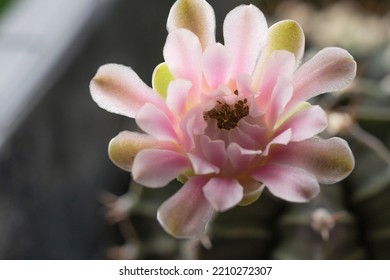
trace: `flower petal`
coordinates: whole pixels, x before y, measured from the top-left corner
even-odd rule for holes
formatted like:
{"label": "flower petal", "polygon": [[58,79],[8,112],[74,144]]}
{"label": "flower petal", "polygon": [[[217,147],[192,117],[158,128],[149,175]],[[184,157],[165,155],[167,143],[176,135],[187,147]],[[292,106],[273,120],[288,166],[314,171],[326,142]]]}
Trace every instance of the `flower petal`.
{"label": "flower petal", "polygon": [[251,74],[253,70],[255,63],[264,44],[266,39],[267,28],[268,28],[266,20],[262,12],[255,5],[241,5],[229,12],[224,20],[223,30],[225,45],[232,55],[233,57],[233,75],[235,76],[240,73],[244,73]]}
{"label": "flower petal", "polygon": [[174,77],[191,81],[193,85],[193,91],[197,91],[200,87],[202,75],[200,62],[202,54],[202,47],[196,35],[190,31],[185,29],[177,29],[168,34],[167,40],[163,52],[165,61]]}
{"label": "flower petal", "polygon": [[268,38],[265,53],[265,55],[269,54],[276,50],[286,50],[294,54],[297,62],[299,62],[302,58],[304,50],[305,39],[303,31],[298,22],[291,20],[284,20],[276,23],[269,28],[268,33]]}
{"label": "flower petal", "polygon": [[275,51],[280,50],[284,50],[294,54],[295,56],[295,68],[298,66],[302,58],[304,50],[305,39],[304,34],[302,29],[298,23],[292,20],[286,20],[275,23],[268,30],[268,36],[267,41],[261,56],[258,61],[255,67],[253,78],[254,86],[255,89],[259,88],[261,79],[265,72],[264,69],[265,63],[270,55]]}
{"label": "flower petal", "polygon": [[175,114],[179,116],[183,116],[186,111],[186,107],[187,97],[190,90],[192,86],[191,82],[185,80],[177,79],[169,83],[167,98],[166,102],[169,109]]}
{"label": "flower petal", "polygon": [[185,150],[188,151],[192,150],[195,146],[195,140],[196,136],[204,134],[207,124],[204,120],[203,115],[203,107],[196,107],[185,114],[180,123],[180,128],[183,134],[183,145]]}
{"label": "flower petal", "polygon": [[228,139],[230,143],[236,143],[240,145],[242,147],[246,149],[252,149],[250,150],[256,149],[258,148],[259,142],[250,137],[250,135],[246,134],[245,131],[241,130],[241,129],[240,125],[238,128],[232,129],[228,131]]}
{"label": "flower petal", "polygon": [[251,174],[253,178],[265,184],[272,194],[287,201],[296,202],[306,202],[315,197],[319,192],[319,185],[315,177],[310,173],[302,169],[287,165],[274,163],[270,163],[257,169]]}
{"label": "flower petal", "polygon": [[295,62],[294,55],[287,51],[282,50],[278,50],[273,52],[265,62],[264,65],[264,71],[258,82],[260,82],[259,87],[260,95],[257,99],[257,103],[264,111],[268,108],[271,101],[271,97],[277,83],[280,78],[287,80],[292,80],[294,69]]}
{"label": "flower petal", "polygon": [[140,79],[138,75],[130,68],[119,64],[107,64],[100,67],[90,84],[90,90],[92,98],[100,107],[110,112],[126,116],[133,118],[140,108],[147,103],[155,104],[159,107],[165,107],[164,104],[163,99],[158,95]]}
{"label": "flower petal", "polygon": [[192,167],[195,173],[199,175],[213,174],[214,172],[215,174],[219,173],[220,169],[216,166],[205,159],[194,154],[192,154],[188,153],[188,156],[192,164]]}
{"label": "flower petal", "polygon": [[273,161],[302,168],[315,175],[319,182],[325,184],[332,184],[342,180],[350,174],[354,167],[354,157],[346,141],[337,137],[327,139],[313,138],[298,142],[291,143],[286,147],[279,147],[272,156]]}
{"label": "flower petal", "polygon": [[165,99],[167,95],[168,85],[169,87],[170,82],[174,80],[174,77],[170,71],[169,68],[166,63],[159,63],[161,64],[157,65],[153,73],[152,78],[152,86],[155,91],[159,93]]}
{"label": "flower petal", "polygon": [[213,207],[218,211],[222,212],[227,210],[235,206],[242,200],[244,191],[242,187],[237,180],[233,179],[225,178],[211,178],[205,185],[203,188],[204,195]]}
{"label": "flower petal", "polygon": [[136,119],[137,124],[142,130],[160,140],[177,141],[178,137],[176,132],[173,126],[173,122],[167,115],[154,105],[150,104],[146,104],[137,112]]}
{"label": "flower petal", "polygon": [[244,134],[249,137],[260,147],[264,147],[266,143],[266,136],[267,132],[264,126],[258,125],[257,123],[255,124],[251,124],[247,122],[244,120],[240,120],[240,125],[239,127],[243,134]]}
{"label": "flower petal", "polygon": [[251,204],[257,200],[263,192],[265,185],[252,179],[253,178],[246,178],[242,181],[240,181],[240,183],[244,188],[244,196],[242,200],[240,201],[239,205],[242,206],[246,206]]}
{"label": "flower petal", "polygon": [[227,159],[227,155],[225,147],[225,142],[222,140],[211,140],[208,136],[204,135],[203,134],[200,138],[200,144],[202,151],[203,154],[206,159],[214,165],[223,168],[225,163]]}
{"label": "flower petal", "polygon": [[327,126],[327,116],[323,109],[320,106],[316,105],[314,106],[310,106],[296,113],[283,123],[276,131],[283,131],[287,129],[291,129],[292,133],[290,141],[301,141],[312,137],[323,131]]}
{"label": "flower petal", "polygon": [[268,156],[269,153],[272,146],[277,145],[286,145],[290,142],[292,134],[292,133],[291,129],[287,129],[275,137],[269,142],[264,150],[263,155],[264,156]]}
{"label": "flower petal", "polygon": [[235,172],[240,173],[247,171],[250,164],[255,157],[256,155],[261,154],[261,151],[248,150],[243,148],[236,143],[232,142],[234,143],[230,143],[227,149],[227,153],[231,164]]}
{"label": "flower petal", "polygon": [[168,32],[171,32],[176,29],[183,28],[187,29],[191,31],[198,36],[204,50],[209,44],[215,43],[215,16],[214,11],[210,4],[203,0],[179,0],[174,3],[171,9],[170,13],[168,17],[167,26]]}
{"label": "flower petal", "polygon": [[224,46],[218,43],[209,46],[205,51],[202,57],[202,66],[203,72],[208,84],[212,88],[218,88],[218,86],[229,81],[231,72],[231,58],[228,52]]}
{"label": "flower petal", "polygon": [[110,141],[108,150],[110,158],[114,164],[123,169],[130,172],[135,156],[142,150],[149,148],[157,147],[160,145],[160,141],[149,135],[136,132],[128,131],[123,131],[120,133]]}
{"label": "flower petal", "polygon": [[178,176],[183,170],[190,167],[189,160],[180,153],[168,150],[156,149],[147,149],[139,152],[135,158],[132,168],[132,173],[134,180],[141,184],[152,188],[163,187]]}
{"label": "flower petal", "polygon": [[190,178],[176,193],[162,204],[159,209],[157,214],[157,218],[160,223],[167,232],[172,235],[179,238],[200,238],[205,231],[206,227],[214,212],[213,208],[204,196],[202,188],[207,182],[208,178],[194,176]]}
{"label": "flower petal", "polygon": [[342,89],[351,83],[356,74],[356,63],[351,55],[346,50],[338,48],[333,47],[329,48],[326,48],[317,53],[313,58],[305,63],[295,72],[294,79],[294,95],[288,107],[292,108],[301,102],[323,93],[337,91]]}
{"label": "flower petal", "polygon": [[270,127],[274,127],[278,119],[284,110],[286,105],[290,100],[293,94],[293,88],[291,80],[287,78],[283,77],[279,77],[277,82],[272,93],[271,100],[268,109],[268,122]]}

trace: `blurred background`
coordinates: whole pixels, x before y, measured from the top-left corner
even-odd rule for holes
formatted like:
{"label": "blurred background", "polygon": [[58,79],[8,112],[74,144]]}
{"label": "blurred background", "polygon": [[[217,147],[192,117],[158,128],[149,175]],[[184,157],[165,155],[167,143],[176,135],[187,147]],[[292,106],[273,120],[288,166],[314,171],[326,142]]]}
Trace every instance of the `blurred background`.
{"label": "blurred background", "polygon": [[222,41],[222,25],[225,14],[238,5],[251,3],[258,6],[266,15],[269,25],[278,20],[290,18],[300,22],[306,36],[306,60],[326,45],[346,48],[358,63],[358,75],[352,86],[340,93],[324,95],[315,100],[329,113],[329,127],[323,136],[339,135],[348,140],[356,158],[356,168],[348,179],[334,186],[323,186],[320,196],[309,204],[289,204],[276,199],[266,193],[252,206],[236,208],[216,217],[210,228],[209,239],[201,243],[176,240],[164,233],[155,218],[157,206],[178,188],[178,184],[159,190],[150,191],[132,183],[130,175],[113,166],[107,155],[108,142],[120,131],[134,128],[134,121],[103,111],[91,100],[88,85],[100,65],[113,62],[131,66],[149,85],[154,67],[163,60],[162,51],[166,37],[166,19],[174,0],[0,0],[0,259],[184,259],[191,258],[222,259],[390,259],[390,253],[390,19],[390,1],[371,0],[341,1],[209,0],[217,16],[217,40]]}

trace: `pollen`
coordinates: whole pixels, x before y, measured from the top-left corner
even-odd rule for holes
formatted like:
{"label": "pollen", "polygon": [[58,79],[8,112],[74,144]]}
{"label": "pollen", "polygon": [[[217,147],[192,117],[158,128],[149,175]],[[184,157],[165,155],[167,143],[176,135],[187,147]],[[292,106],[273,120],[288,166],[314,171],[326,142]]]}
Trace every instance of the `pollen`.
{"label": "pollen", "polygon": [[236,127],[241,119],[249,114],[249,107],[247,103],[247,99],[237,101],[234,105],[229,105],[223,102],[218,101],[215,107],[211,110],[204,113],[203,116],[204,120],[213,119],[217,120],[217,127],[220,129],[230,130]]}

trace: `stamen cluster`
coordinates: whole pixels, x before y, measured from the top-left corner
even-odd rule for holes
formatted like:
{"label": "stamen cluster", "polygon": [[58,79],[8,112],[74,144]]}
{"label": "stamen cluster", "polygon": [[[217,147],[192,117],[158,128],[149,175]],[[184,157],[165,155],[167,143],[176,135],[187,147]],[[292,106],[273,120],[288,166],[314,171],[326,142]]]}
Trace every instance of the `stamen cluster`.
{"label": "stamen cluster", "polygon": [[213,119],[217,120],[217,128],[222,129],[229,130],[235,128],[241,119],[249,114],[249,107],[247,103],[247,99],[242,99],[244,100],[240,100],[232,106],[225,103],[221,101],[217,101],[217,105],[212,110],[205,112],[203,116],[204,120]]}

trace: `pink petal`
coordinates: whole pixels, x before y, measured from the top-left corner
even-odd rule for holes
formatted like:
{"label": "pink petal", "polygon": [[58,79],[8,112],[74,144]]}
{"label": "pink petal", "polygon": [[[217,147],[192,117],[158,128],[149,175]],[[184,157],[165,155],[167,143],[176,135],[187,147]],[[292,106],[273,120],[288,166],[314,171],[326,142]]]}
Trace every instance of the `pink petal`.
{"label": "pink petal", "polygon": [[346,141],[340,138],[335,137],[329,139],[313,138],[298,142],[290,143],[288,146],[279,148],[272,157],[273,161],[302,168],[315,175],[319,182],[325,184],[332,184],[342,180],[350,174],[354,167],[354,157]]}
{"label": "pink petal", "polygon": [[164,186],[174,179],[185,169],[191,167],[186,157],[179,153],[174,151],[157,149],[147,149],[139,152],[135,158],[132,169],[132,173],[134,180],[143,185],[153,188],[161,187]]}
{"label": "pink petal", "polygon": [[269,106],[267,115],[268,117],[269,126],[273,128],[281,114],[284,110],[286,105],[292,97],[293,93],[293,89],[292,84],[290,79],[284,77],[280,77],[277,82],[272,93],[271,100]]}
{"label": "pink petal", "polygon": [[240,121],[240,125],[239,127],[243,134],[247,135],[249,137],[255,142],[256,142],[259,147],[264,147],[266,138],[267,131],[266,130],[263,126],[255,124],[251,124],[245,121],[246,120],[242,120]]}
{"label": "pink petal", "polygon": [[117,64],[107,64],[100,67],[90,84],[91,95],[94,101],[102,108],[107,110],[107,111],[133,118],[140,108],[147,103],[153,104],[159,107],[165,107],[164,103],[160,95],[156,94],[151,88],[147,86],[131,68]]}
{"label": "pink petal", "polygon": [[113,163],[119,167],[125,170],[130,172],[135,157],[141,150],[149,148],[154,148],[159,147],[161,142],[149,135],[136,132],[128,131],[123,131],[112,139],[109,144],[109,156]]}
{"label": "pink petal", "polygon": [[300,103],[320,94],[327,92],[334,92],[342,89],[351,83],[356,74],[356,63],[351,55],[346,50],[333,47],[331,48],[326,48],[317,53],[313,58],[304,64],[295,72],[294,79],[294,95],[289,105],[291,109]]}
{"label": "pink petal", "polygon": [[228,134],[228,138],[230,143],[236,143],[246,149],[257,149],[259,143],[255,140],[252,138],[238,127],[236,127],[236,128],[229,131]]}
{"label": "pink petal", "polygon": [[227,149],[227,153],[231,164],[235,173],[239,174],[240,173],[247,171],[249,166],[256,155],[261,154],[261,151],[248,150],[243,148],[236,143],[230,143]]}
{"label": "pink petal", "polygon": [[208,136],[204,135],[203,134],[200,138],[200,146],[203,154],[206,159],[214,165],[223,168],[224,165],[227,159],[227,155],[225,147],[225,142],[221,140],[211,140]]}
{"label": "pink petal", "polygon": [[244,192],[242,187],[237,180],[233,179],[225,178],[211,178],[205,185],[203,188],[204,195],[213,207],[218,211],[222,212],[227,210],[235,206],[242,200]]}
{"label": "pink petal", "polygon": [[261,108],[267,109],[271,101],[271,97],[273,93],[275,87],[278,81],[281,77],[286,80],[292,80],[293,72],[295,69],[295,59],[294,54],[284,50],[278,50],[273,52],[270,56],[265,62],[264,67],[264,71],[261,80],[260,89],[260,95],[257,102]]}
{"label": "pink petal", "polygon": [[218,174],[220,170],[218,167],[211,163],[206,159],[194,154],[189,153],[188,156],[192,164],[193,169],[195,173],[195,174],[199,175],[214,174],[212,173]]}
{"label": "pink petal", "polygon": [[312,137],[323,131],[327,126],[327,116],[323,109],[317,105],[311,106],[295,114],[282,124],[278,131],[282,131],[286,129],[291,129],[292,131],[291,141],[301,141]]}
{"label": "pink petal", "polygon": [[192,86],[191,82],[185,80],[177,79],[169,83],[166,102],[169,109],[175,114],[179,116],[183,116],[186,111],[186,107],[187,97],[190,90]]}
{"label": "pink petal", "polygon": [[192,82],[193,91],[199,91],[202,76],[200,63],[202,54],[202,48],[198,38],[197,38],[195,34],[188,30],[184,29],[177,29],[168,34],[167,40],[163,52],[165,60],[170,70],[175,78],[185,79]]}
{"label": "pink petal", "polygon": [[173,236],[181,238],[199,238],[204,234],[206,227],[214,212],[213,208],[204,196],[202,188],[207,182],[208,178],[200,177],[191,177],[184,186],[179,189],[177,193],[176,193],[162,204],[158,210],[157,219],[166,231]]}
{"label": "pink petal", "polygon": [[296,202],[306,202],[315,197],[319,192],[319,185],[315,177],[310,173],[302,169],[287,165],[274,163],[270,163],[257,169],[252,174],[253,178],[265,184],[272,194],[287,201]]}
{"label": "pink petal", "polygon": [[204,50],[209,44],[215,43],[215,16],[214,11],[210,4],[203,0],[181,0],[175,2],[172,7],[168,17],[167,26],[168,31],[171,32],[176,29],[180,28],[184,28],[189,30],[198,36]]}
{"label": "pink petal", "polygon": [[272,139],[267,145],[263,152],[264,157],[265,156],[269,156],[268,155],[272,146],[277,145],[286,145],[290,142],[292,134],[292,133],[291,129],[287,129]]}
{"label": "pink petal", "polygon": [[227,83],[229,81],[231,72],[231,58],[228,52],[224,46],[218,43],[209,46],[205,51],[202,57],[202,66],[203,72],[208,84],[212,88],[218,88],[219,85]]}
{"label": "pink petal", "polygon": [[250,97],[254,97],[256,94],[257,93],[253,91],[252,86],[252,78],[249,74],[241,73],[236,78],[236,84],[239,95],[247,98]]}
{"label": "pink petal", "polygon": [[284,21],[277,22],[270,27],[267,32],[267,41],[262,51],[262,53],[256,64],[252,77],[253,79],[253,86],[257,91],[260,87],[262,81],[262,77],[268,72],[264,69],[268,63],[269,57],[276,52],[284,51],[293,55],[295,63],[294,64],[294,71],[299,64],[303,54],[304,50],[305,39],[303,31],[299,24],[295,21],[291,20],[282,20]]}
{"label": "pink petal", "polygon": [[173,125],[173,121],[163,112],[155,106],[151,104],[145,104],[137,113],[136,118],[136,122],[139,127],[145,132],[151,135],[160,140],[165,141],[163,140],[172,141],[177,141],[178,137]]}
{"label": "pink petal", "polygon": [[261,49],[265,43],[267,28],[267,22],[262,12],[258,8],[253,5],[241,5],[229,12],[224,20],[223,30],[225,45],[233,56],[233,77],[240,73],[244,73],[251,74]]}
{"label": "pink petal", "polygon": [[180,123],[180,128],[183,134],[183,140],[184,150],[188,151],[192,150],[195,146],[195,138],[199,135],[203,135],[208,124],[204,121],[203,114],[203,108],[199,106],[186,113]]}

